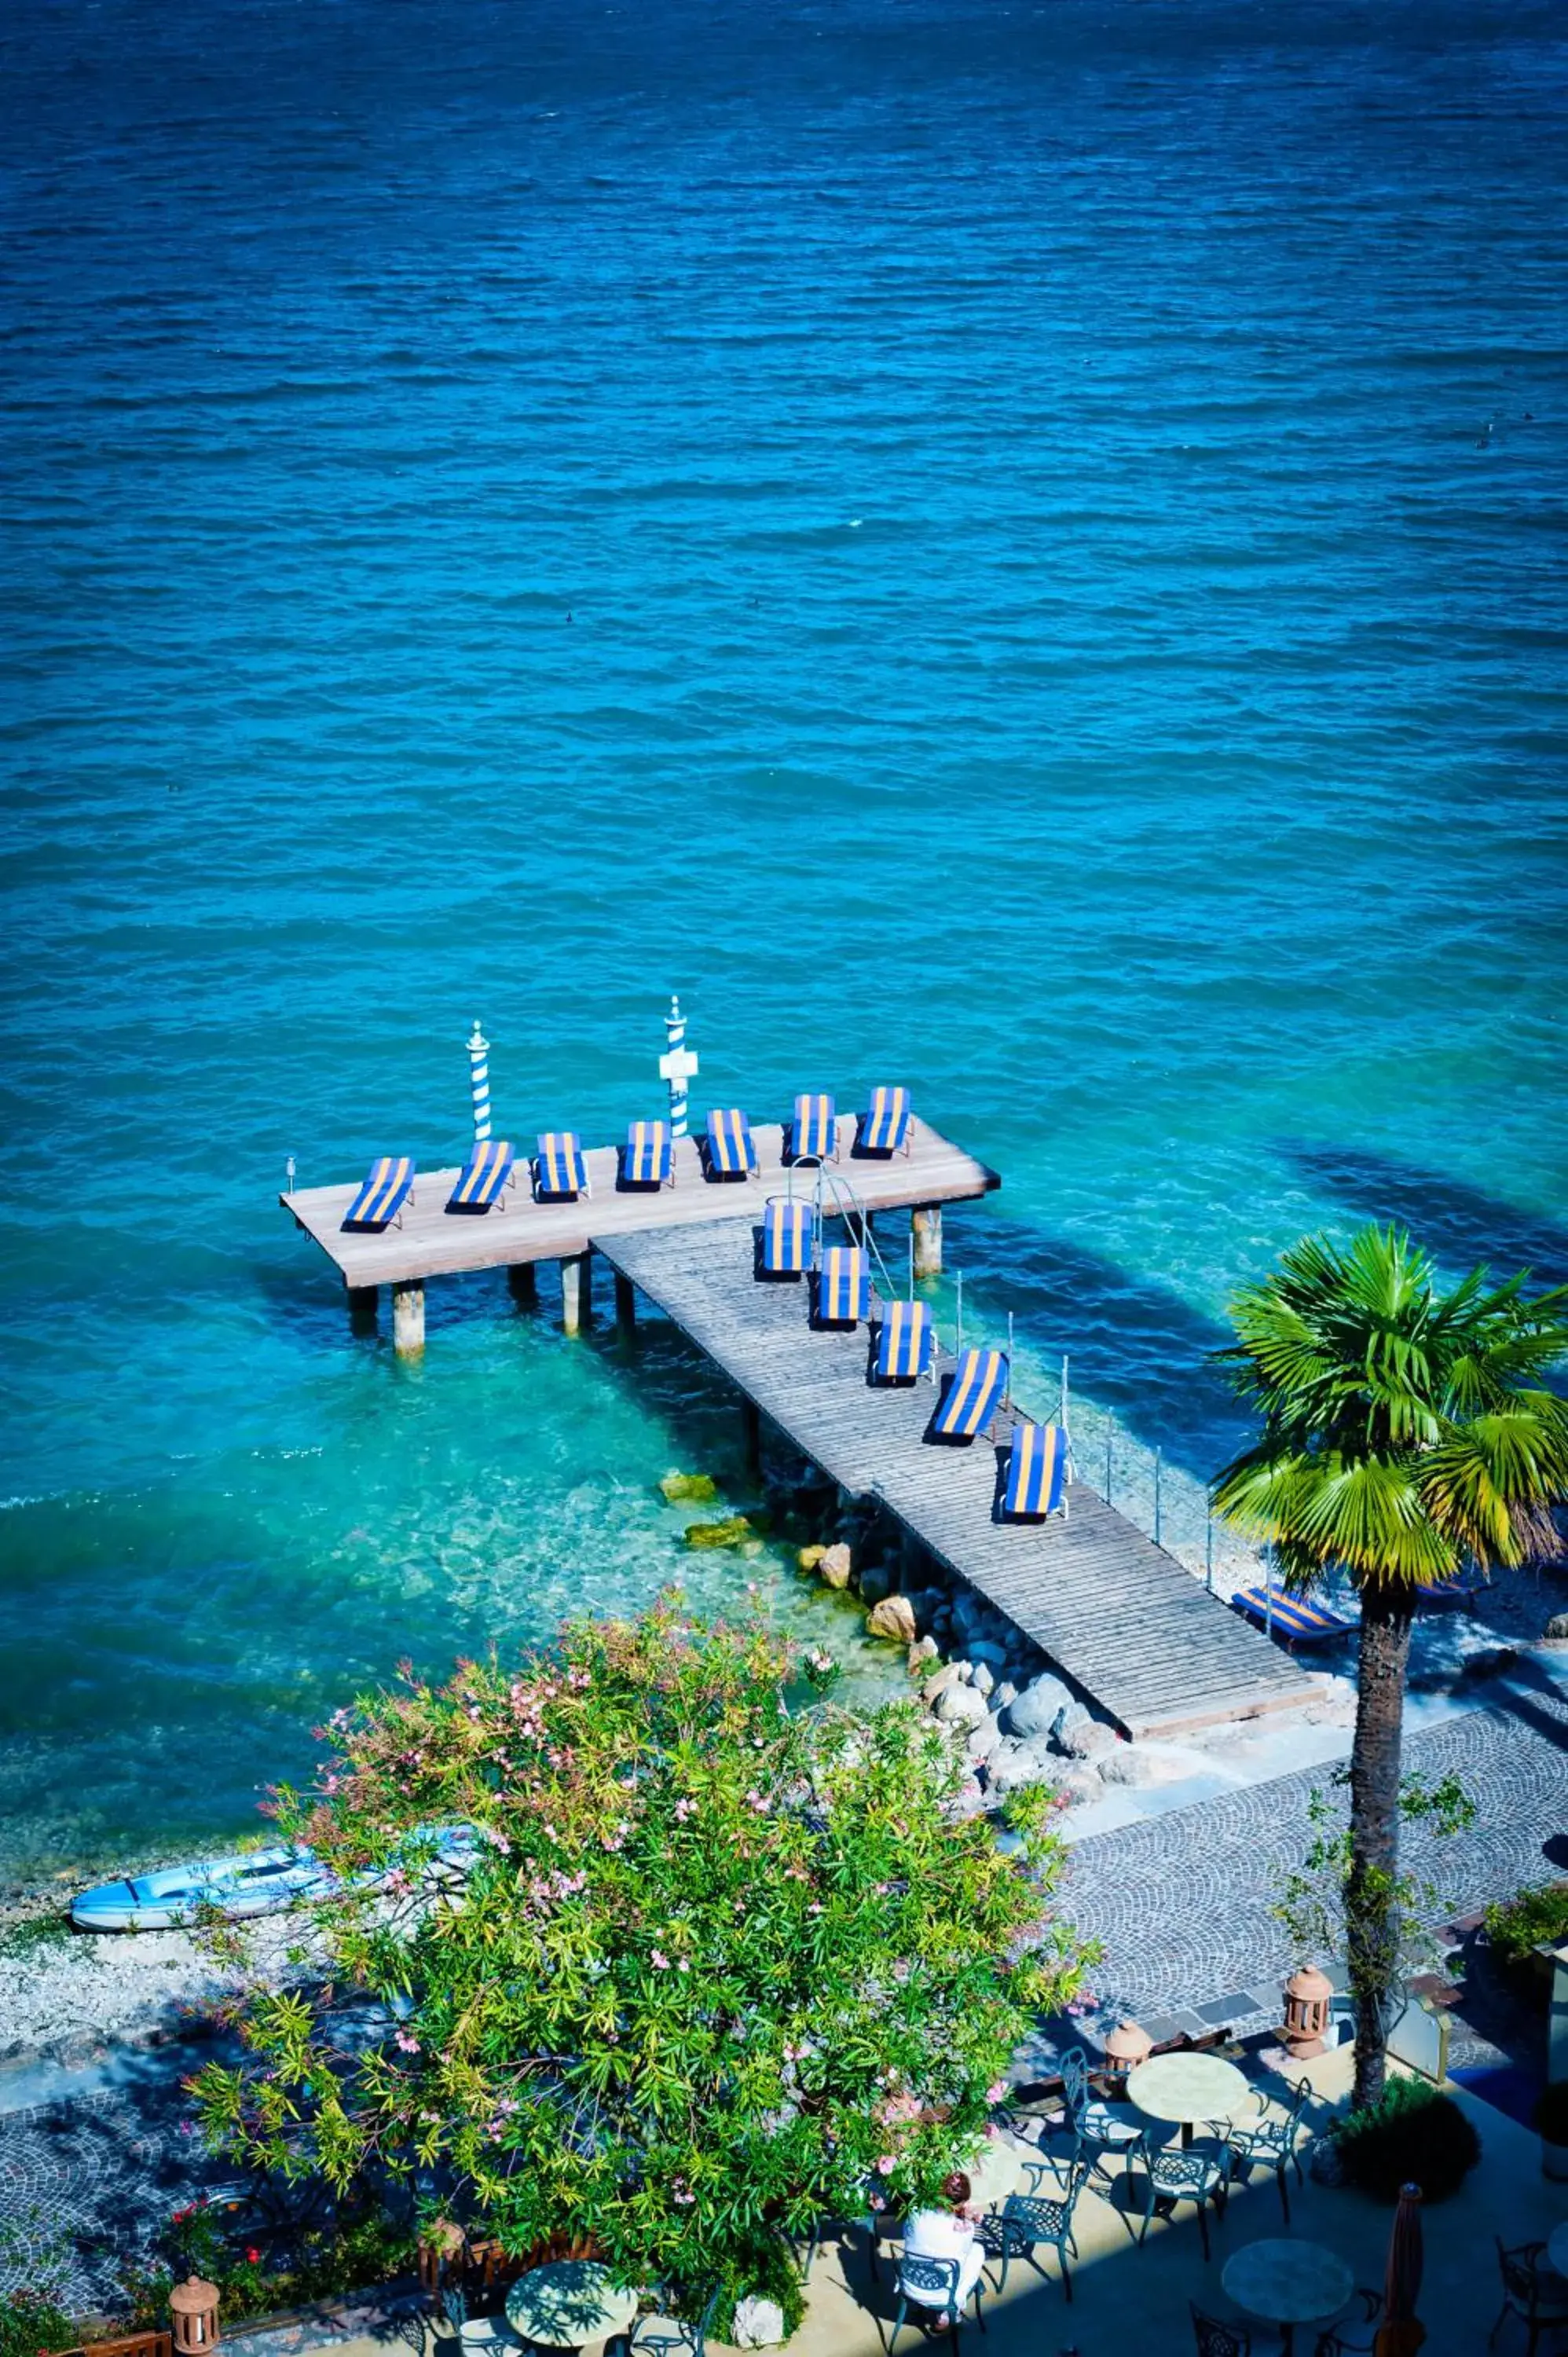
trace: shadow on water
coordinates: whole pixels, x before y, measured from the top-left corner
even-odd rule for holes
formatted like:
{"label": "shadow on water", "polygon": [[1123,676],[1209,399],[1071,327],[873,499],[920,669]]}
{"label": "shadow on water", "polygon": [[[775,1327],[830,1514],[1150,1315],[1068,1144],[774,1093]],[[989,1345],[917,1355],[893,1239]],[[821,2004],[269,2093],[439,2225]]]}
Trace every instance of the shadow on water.
{"label": "shadow on water", "polygon": [[1208,1361],[1233,1338],[1227,1328],[1155,1280],[1131,1272],[1091,1250],[989,1211],[983,1223],[950,1232],[947,1261],[975,1283],[977,1322],[985,1324],[1014,1311],[1019,1341],[1043,1356],[1068,1353],[1073,1389],[1110,1410],[1131,1436],[1206,1481],[1244,1442],[1248,1427],[1220,1372]]}
{"label": "shadow on water", "polygon": [[1336,1197],[1358,1214],[1402,1226],[1443,1264],[1466,1268],[1484,1263],[1500,1275],[1529,1268],[1541,1284],[1568,1282],[1568,1225],[1514,1205],[1460,1181],[1369,1149],[1328,1147],[1284,1139],[1278,1149],[1311,1188]]}

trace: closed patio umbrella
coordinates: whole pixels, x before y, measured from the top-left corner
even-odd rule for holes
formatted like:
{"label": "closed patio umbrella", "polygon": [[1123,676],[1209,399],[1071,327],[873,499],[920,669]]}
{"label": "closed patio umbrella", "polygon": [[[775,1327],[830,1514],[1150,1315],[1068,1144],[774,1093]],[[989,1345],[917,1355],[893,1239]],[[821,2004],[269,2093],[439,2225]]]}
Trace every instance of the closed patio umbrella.
{"label": "closed patio umbrella", "polygon": [[1413,2183],[1402,2187],[1390,2241],[1384,2284],[1384,2319],[1374,2341],[1375,2357],[1412,2357],[1426,2339],[1424,2327],[1416,2319],[1415,2309],[1422,2281],[1423,2253],[1420,2212],[1421,2188]]}

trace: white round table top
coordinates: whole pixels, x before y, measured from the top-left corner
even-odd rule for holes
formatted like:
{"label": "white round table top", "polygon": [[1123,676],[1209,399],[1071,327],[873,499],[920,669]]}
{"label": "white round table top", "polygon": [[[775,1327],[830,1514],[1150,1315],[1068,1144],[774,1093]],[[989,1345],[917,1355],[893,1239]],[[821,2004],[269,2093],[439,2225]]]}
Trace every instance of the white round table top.
{"label": "white round table top", "polygon": [[1349,2300],[1355,2285],[1351,2268],[1329,2248],[1308,2241],[1273,2237],[1242,2247],[1227,2261],[1220,2277],[1226,2295],[1255,2317],[1279,2324],[1312,2323],[1329,2319]]}
{"label": "white round table top", "polygon": [[1042,2157],[1033,2146],[1023,2145],[1004,2131],[988,2139],[979,2159],[968,2170],[973,2201],[983,2205],[1002,2203],[1008,2195],[1024,2188],[1026,2164],[1031,2162],[1038,2163]]}
{"label": "white round table top", "polygon": [[1559,2275],[1568,2278],[1568,2221],[1564,2221],[1552,2230],[1547,2243],[1547,2254],[1550,2266]]}
{"label": "white round table top", "polygon": [[636,2294],[616,2284],[604,2265],[582,2259],[554,2262],[528,2270],[510,2288],[505,2303],[507,2319],[523,2340],[553,2348],[579,2349],[628,2330],[639,2309]]}
{"label": "white round table top", "polygon": [[1251,2091],[1241,2071],[1218,2056],[1197,2053],[1174,2053],[1154,2058],[1131,2072],[1126,2083],[1126,2096],[1140,2110],[1155,2118],[1188,2124],[1231,2116],[1239,2111]]}

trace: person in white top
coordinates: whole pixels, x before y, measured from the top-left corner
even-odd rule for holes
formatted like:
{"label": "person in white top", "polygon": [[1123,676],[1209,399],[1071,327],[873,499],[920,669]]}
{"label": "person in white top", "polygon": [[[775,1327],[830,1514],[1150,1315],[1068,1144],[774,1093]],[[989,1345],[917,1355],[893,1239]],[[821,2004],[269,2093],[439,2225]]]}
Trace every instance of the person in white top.
{"label": "person in white top", "polygon": [[[962,2171],[953,2171],[943,2180],[941,2194],[947,2208],[915,2211],[905,2222],[904,2247],[908,2255],[959,2261],[956,2305],[963,2306],[980,2279],[985,2254],[977,2238],[974,2222],[964,2213],[972,2198],[970,2179]],[[943,2306],[939,2296],[909,2289],[908,2296],[924,2305]]]}

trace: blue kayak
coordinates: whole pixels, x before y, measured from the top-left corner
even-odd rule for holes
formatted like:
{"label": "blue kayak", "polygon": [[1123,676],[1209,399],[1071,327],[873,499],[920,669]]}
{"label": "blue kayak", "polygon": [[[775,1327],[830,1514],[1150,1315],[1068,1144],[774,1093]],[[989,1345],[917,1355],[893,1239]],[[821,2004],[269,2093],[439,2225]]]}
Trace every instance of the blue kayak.
{"label": "blue kayak", "polygon": [[[282,1911],[298,1902],[323,1899],[347,1889],[374,1887],[392,1869],[373,1867],[351,1878],[339,1877],[308,1847],[281,1846],[171,1867],[136,1878],[110,1882],[81,1893],[71,1901],[70,1919],[78,1928],[94,1932],[151,1931],[189,1926],[201,1910],[214,1910],[228,1921],[245,1920]],[[458,1872],[473,1860],[475,1842],[466,1828],[451,1828],[433,1835],[421,1829],[422,1838],[434,1838],[437,1846],[436,1867]]]}

